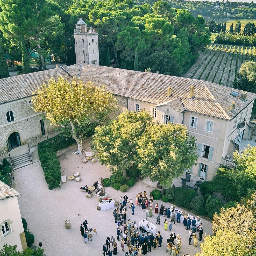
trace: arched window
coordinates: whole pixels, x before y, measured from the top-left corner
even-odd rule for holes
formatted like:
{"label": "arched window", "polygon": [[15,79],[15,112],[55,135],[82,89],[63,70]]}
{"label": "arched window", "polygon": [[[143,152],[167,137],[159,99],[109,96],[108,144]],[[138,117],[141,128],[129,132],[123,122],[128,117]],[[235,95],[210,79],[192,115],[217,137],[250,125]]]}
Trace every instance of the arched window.
{"label": "arched window", "polygon": [[7,121],[10,122],[14,121],[14,116],[12,111],[8,111],[6,114],[7,117]]}
{"label": "arched window", "polygon": [[7,220],[5,221],[1,224],[1,233],[3,237],[5,237],[11,233],[11,221]]}

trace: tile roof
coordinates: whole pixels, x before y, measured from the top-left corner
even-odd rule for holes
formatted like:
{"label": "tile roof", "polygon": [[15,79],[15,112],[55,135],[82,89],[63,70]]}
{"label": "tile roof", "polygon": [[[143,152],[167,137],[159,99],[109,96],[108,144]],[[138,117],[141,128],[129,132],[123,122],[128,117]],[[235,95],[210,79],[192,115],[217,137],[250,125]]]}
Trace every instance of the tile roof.
{"label": "tile roof", "polygon": [[15,197],[19,196],[19,193],[17,191],[10,187],[6,184],[1,181],[0,182],[0,200],[3,200],[7,198],[14,197]]}
{"label": "tile roof", "polygon": [[[111,93],[122,96],[127,97],[157,105],[170,104],[176,111],[189,111],[225,119],[231,119],[235,116],[252,101],[256,98],[256,94],[251,93],[247,93],[246,101],[242,101],[239,97],[235,97],[229,94],[233,91],[243,94],[243,91],[215,84],[205,81],[159,74],[121,69],[94,65],[78,64],[68,67],[68,72],[75,77],[79,77],[83,82],[91,81],[98,85],[105,85]],[[56,78],[61,75],[66,78],[70,76],[60,68],[44,71],[7,78],[0,80],[0,104],[9,101],[30,96],[43,82],[47,83],[50,77]],[[195,97],[190,99],[190,86],[194,86]],[[231,103],[235,101],[235,111],[230,111]],[[172,94],[170,98],[167,95],[167,90],[170,86]]]}

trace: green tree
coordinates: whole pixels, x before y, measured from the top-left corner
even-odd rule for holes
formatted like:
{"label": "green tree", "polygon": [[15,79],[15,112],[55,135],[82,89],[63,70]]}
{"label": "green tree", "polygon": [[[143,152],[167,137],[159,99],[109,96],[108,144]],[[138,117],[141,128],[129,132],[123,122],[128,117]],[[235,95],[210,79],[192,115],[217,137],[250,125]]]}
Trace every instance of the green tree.
{"label": "green tree", "polygon": [[[45,28],[52,24],[54,13],[51,9],[50,3],[45,0],[0,0],[1,7],[0,18],[0,27],[5,37],[9,39],[15,45],[19,47],[22,53],[23,72],[26,73],[30,72],[29,53],[29,48],[33,47],[33,43],[37,45],[45,38]],[[52,30],[48,31],[48,35],[54,36],[54,32]]]}
{"label": "green tree", "polygon": [[241,31],[241,22],[239,21],[237,21],[235,27],[235,33],[238,33],[238,35]]}
{"label": "green tree", "polygon": [[97,87],[89,82],[84,84],[80,81],[73,80],[71,83],[61,77],[58,80],[50,79],[48,84],[43,84],[37,91],[33,97],[32,100],[34,107],[33,107],[36,112],[44,112],[52,124],[64,127],[65,131],[71,134],[78,144],[78,153],[81,154],[82,146],[83,141],[89,133],[91,133],[98,124],[102,124],[109,118],[109,114],[116,108],[116,99],[103,87]]}
{"label": "green tree", "polygon": [[40,248],[33,249],[29,248],[22,252],[18,252],[17,250],[17,246],[4,245],[2,249],[0,251],[0,256],[44,256],[44,250]]}
{"label": "green tree", "polygon": [[198,158],[197,151],[196,141],[194,137],[190,137],[188,132],[185,126],[179,124],[169,123],[165,125],[156,123],[143,134],[138,143],[139,162],[138,166],[143,176],[148,177],[153,181],[159,181],[162,186],[170,187],[174,178],[180,177],[184,172],[184,170],[191,168]]}
{"label": "green tree", "polygon": [[0,79],[2,78],[9,77],[9,72],[5,57],[2,45],[0,43]]}
{"label": "green tree", "polygon": [[119,115],[116,119],[112,120],[109,125],[99,126],[95,129],[95,133],[93,136],[93,147],[97,152],[97,156],[102,164],[109,165],[113,172],[121,172],[126,176],[127,170],[138,167],[138,153],[137,149],[139,140],[145,131],[148,127],[153,125],[152,117],[148,113],[144,111],[137,112],[133,112],[125,111]]}
{"label": "green tree", "polygon": [[138,168],[142,173],[144,177],[149,177],[154,181],[160,181],[164,186],[169,186],[173,178],[180,176],[186,168],[190,168],[197,158],[195,139],[188,136],[188,132],[184,126],[171,124],[165,125],[161,125],[153,122],[152,117],[146,111],[134,112],[125,111],[108,125],[97,127],[93,138],[93,145],[102,164],[108,164],[113,172],[121,172],[125,175],[127,170]]}

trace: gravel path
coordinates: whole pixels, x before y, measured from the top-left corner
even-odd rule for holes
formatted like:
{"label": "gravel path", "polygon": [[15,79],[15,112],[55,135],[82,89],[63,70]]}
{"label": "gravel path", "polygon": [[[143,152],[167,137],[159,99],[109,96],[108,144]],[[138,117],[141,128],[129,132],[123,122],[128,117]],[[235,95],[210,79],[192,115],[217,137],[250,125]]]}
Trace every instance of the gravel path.
{"label": "gravel path", "polygon": [[[81,162],[82,156],[72,155],[71,149],[60,157],[62,173],[67,175],[71,175],[78,171],[81,173],[82,182],[69,181],[61,186],[61,189],[49,190],[45,181],[43,172],[39,162],[15,171],[15,189],[20,192],[19,203],[22,217],[27,220],[29,231],[35,235],[35,246],[41,241],[45,250],[45,256],[102,256],[102,247],[107,236],[116,236],[116,226],[112,215],[113,209],[104,211],[97,211],[98,202],[95,195],[90,199],[85,197],[85,193],[80,191],[79,187],[86,184],[90,186],[101,177],[108,177],[112,174],[106,167],[99,164],[89,162],[85,164]],[[182,241],[181,251],[180,255],[187,253],[194,254],[200,250],[199,246],[188,245],[188,231],[184,228],[183,224],[175,224],[172,229],[176,234],[180,234]],[[138,183],[125,194],[135,202],[136,194],[145,190],[149,194],[156,184],[148,181]],[[97,228],[98,234],[93,237],[93,241],[85,244],[79,230],[79,225],[87,218],[89,228]],[[147,254],[153,256],[158,255],[167,255],[165,251],[166,245],[166,240],[170,232],[164,230],[164,217],[161,217],[161,226],[157,226],[157,230],[161,231],[163,238],[163,246]],[[131,209],[128,209],[127,218],[138,222],[145,217],[145,211],[138,206],[135,209],[135,215],[131,215]],[[111,188],[106,188],[107,194],[117,200],[124,194]],[[211,222],[203,220],[204,234],[212,233]],[[65,229],[64,221],[68,219],[71,221],[71,229]],[[118,243],[118,255],[124,255],[120,247]],[[156,215],[155,213],[150,221],[155,224]],[[170,204],[164,202],[164,205],[169,206]],[[86,145],[87,152],[90,145]]]}

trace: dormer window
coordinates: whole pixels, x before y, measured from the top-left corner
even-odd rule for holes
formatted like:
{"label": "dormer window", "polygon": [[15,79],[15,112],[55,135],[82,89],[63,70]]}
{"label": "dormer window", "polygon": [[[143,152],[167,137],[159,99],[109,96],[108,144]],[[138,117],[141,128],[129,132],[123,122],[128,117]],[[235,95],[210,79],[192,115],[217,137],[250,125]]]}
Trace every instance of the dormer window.
{"label": "dormer window", "polygon": [[8,111],[6,114],[7,117],[7,121],[10,122],[14,121],[14,116],[12,111]]}

